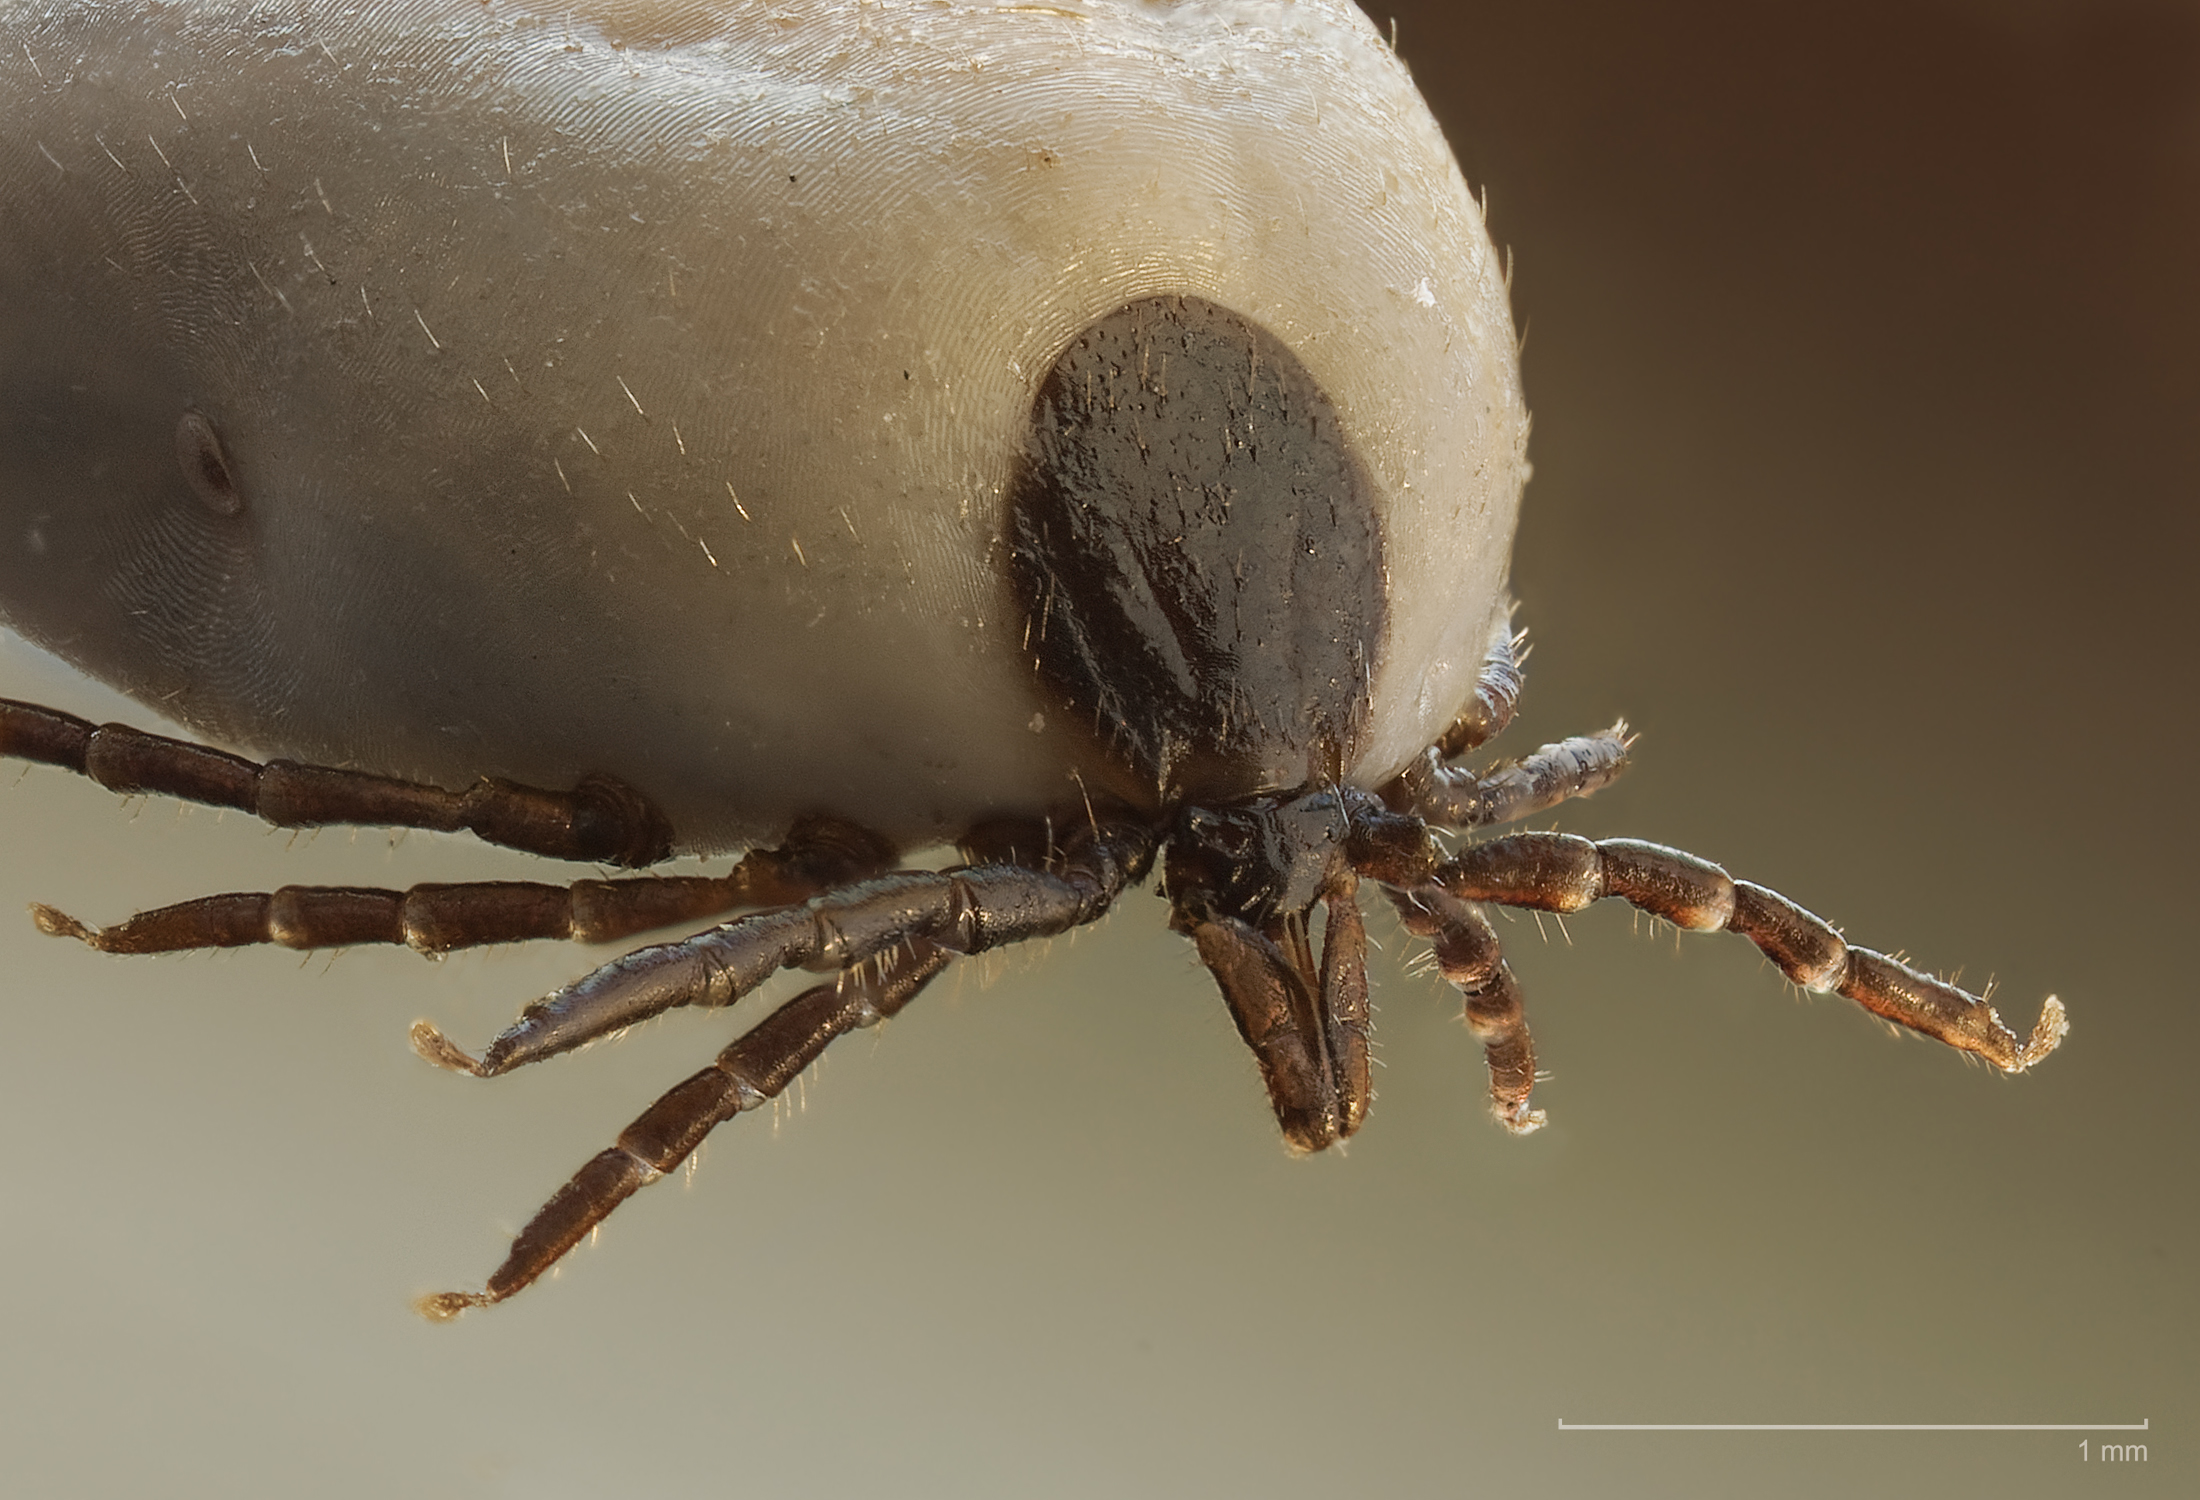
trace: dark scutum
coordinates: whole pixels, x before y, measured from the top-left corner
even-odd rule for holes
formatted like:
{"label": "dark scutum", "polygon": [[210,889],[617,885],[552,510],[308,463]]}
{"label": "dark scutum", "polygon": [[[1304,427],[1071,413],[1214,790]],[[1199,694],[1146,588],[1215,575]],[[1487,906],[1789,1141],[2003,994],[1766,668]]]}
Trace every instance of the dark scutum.
{"label": "dark scutum", "polygon": [[1161,803],[1209,802],[1337,780],[1354,759],[1369,720],[1369,685],[1386,629],[1380,534],[1368,475],[1349,447],[1332,403],[1277,337],[1235,313],[1193,297],[1164,297],[1134,303],[1092,324],[1062,353],[1040,387],[1010,499],[1013,571],[1041,678],[1057,707],[1085,724]]}

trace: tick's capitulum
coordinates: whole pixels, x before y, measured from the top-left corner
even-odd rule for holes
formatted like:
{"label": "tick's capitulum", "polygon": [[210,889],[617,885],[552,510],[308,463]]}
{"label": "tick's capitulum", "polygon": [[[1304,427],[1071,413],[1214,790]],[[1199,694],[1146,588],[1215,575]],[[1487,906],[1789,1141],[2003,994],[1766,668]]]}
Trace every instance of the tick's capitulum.
{"label": "tick's capitulum", "polygon": [[[775,1095],[837,1035],[898,1011],[955,957],[1091,923],[1152,870],[1251,1047],[1288,1143],[1315,1151],[1357,1129],[1371,1100],[1360,881],[1375,882],[1465,997],[1501,1122],[1533,1130],[1534,1050],[1482,902],[1567,912],[1609,895],[1689,929],[1741,932],[1791,977],[2017,1072],[2052,1050],[2065,1024],[2054,1000],[2022,1042],[1979,999],[1861,948],[1779,896],[1658,845],[1535,833],[1450,844],[1600,787],[1625,763],[1619,726],[1476,773],[1457,764],[1510,720],[1520,685],[1505,582],[1527,435],[1503,272],[1436,126],[1373,28],[1343,4],[731,7],[627,35],[586,9],[413,0],[322,19],[237,5],[0,7],[0,607],[21,631],[214,738],[293,758],[262,763],[22,704],[0,704],[0,751],[298,826],[359,823],[458,830],[554,857],[642,868],[675,854],[749,849],[730,875],[214,895],[95,929],[42,907],[40,925],[110,951],[403,941],[427,952],[544,936],[600,941],[747,912],[689,939],[633,952],[534,1005],[476,1057],[420,1023],[424,1056],[484,1077],[553,1055],[678,1005],[727,1006],[784,967],[833,976],[780,1006],[639,1118],[542,1208],[483,1291],[428,1298],[433,1316],[510,1296],[722,1121]],[[900,849],[953,841],[970,862],[950,871],[897,869]]]}

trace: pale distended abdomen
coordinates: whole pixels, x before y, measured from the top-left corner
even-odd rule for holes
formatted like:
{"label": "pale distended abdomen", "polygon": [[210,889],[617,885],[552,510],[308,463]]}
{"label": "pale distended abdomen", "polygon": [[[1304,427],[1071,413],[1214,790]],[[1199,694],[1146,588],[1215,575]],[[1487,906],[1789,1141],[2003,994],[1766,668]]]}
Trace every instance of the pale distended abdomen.
{"label": "pale distended abdomen", "polygon": [[1080,329],[1142,298],[1203,298],[1273,333],[1324,389],[1370,477],[1391,614],[1367,644],[1376,704],[1350,772],[1373,786],[1429,743],[1469,693],[1498,607],[1524,464],[1525,425],[1502,275],[1466,187],[1400,65],[1345,5],[532,5],[410,0],[361,8],[0,6],[0,600],[17,629],[210,736],[251,749],[454,783],[488,772],[553,786],[608,772],[657,801],[688,847],[723,848],[781,832],[792,812],[823,807],[904,838],[950,837],[989,808],[1049,805],[1112,776],[1109,759],[1032,685],[1025,606],[1004,583],[1006,491],[1042,377]]}

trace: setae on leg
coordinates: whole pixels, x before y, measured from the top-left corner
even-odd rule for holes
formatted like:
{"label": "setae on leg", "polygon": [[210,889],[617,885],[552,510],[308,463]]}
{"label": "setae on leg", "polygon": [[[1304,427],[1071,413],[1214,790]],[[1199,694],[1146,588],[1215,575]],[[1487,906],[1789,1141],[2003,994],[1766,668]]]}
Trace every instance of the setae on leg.
{"label": "setae on leg", "polygon": [[1484,1047],[1492,1111],[1498,1121],[1514,1134],[1529,1134],[1546,1124],[1545,1112],[1529,1108],[1535,1077],[1535,1052],[1518,986],[1489,921],[1473,906],[1434,884],[1409,891],[1389,892],[1407,930],[1430,941],[1440,974],[1464,996],[1467,1025]]}
{"label": "setae on leg", "polygon": [[2007,1073],[2022,1072],[2051,1053],[2068,1030],[2064,1008],[2049,996],[2029,1038],[2020,1041],[1985,1000],[1870,950],[1850,947],[1828,923],[1772,891],[1731,877],[1716,864],[1657,844],[1623,839],[1599,841],[1557,833],[1516,834],[1471,847],[1437,868],[1433,882],[1460,899],[1565,913],[1579,910],[1596,900],[1614,896],[1686,930],[1730,930],[1749,938],[1795,983],[1811,991],[1839,993],[1885,1019],[1986,1059]]}
{"label": "setae on leg", "polygon": [[515,881],[417,885],[406,890],[302,886],[210,896],[142,912],[99,929],[41,903],[31,907],[37,926],[50,935],[76,938],[103,952],[139,954],[266,944],[309,950],[368,944],[404,944],[429,955],[489,944],[547,939],[602,943],[669,926],[718,918],[741,908],[783,906],[890,869],[897,851],[883,838],[849,822],[812,816],[798,821],[780,848],[752,850],[724,877],[638,877],[553,884]]}
{"label": "setae on leg", "polygon": [[419,1298],[415,1308],[433,1321],[448,1321],[467,1309],[503,1301],[541,1276],[635,1191],[680,1166],[716,1125],[778,1096],[836,1037],[895,1015],[952,960],[953,954],[919,940],[870,958],[830,982],[814,986],[778,1008],[721,1053],[713,1063],[667,1092],[550,1198],[520,1233],[506,1258],[479,1293],[445,1292]]}
{"label": "setae on leg", "polygon": [[661,813],[634,789],[610,776],[589,776],[568,793],[486,778],[462,792],[360,772],[281,761],[261,762],[117,724],[95,726],[85,719],[36,705],[0,699],[0,754],[63,767],[117,792],[161,794],[246,812],[280,828],[355,825],[471,832],[487,842],[556,858],[638,868],[662,862],[672,851],[672,831]]}
{"label": "setae on leg", "polygon": [[1098,825],[1066,840],[1055,870],[991,863],[942,872],[898,871],[826,893],[806,903],[741,918],[680,941],[627,953],[528,1007],[476,1060],[423,1020],[413,1027],[414,1048],[436,1065],[486,1078],[546,1058],[677,1007],[730,1005],[782,968],[846,969],[910,940],[922,939],[954,953],[969,953],[1063,932],[1100,918],[1127,884],[1142,876],[1152,857],[1153,835],[1140,825]]}

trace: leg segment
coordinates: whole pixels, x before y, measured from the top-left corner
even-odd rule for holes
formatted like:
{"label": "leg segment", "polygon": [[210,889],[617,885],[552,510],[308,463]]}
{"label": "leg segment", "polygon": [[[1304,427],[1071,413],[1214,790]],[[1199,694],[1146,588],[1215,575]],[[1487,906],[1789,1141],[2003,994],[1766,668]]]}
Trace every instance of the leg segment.
{"label": "leg segment", "polygon": [[1523,683],[1520,667],[1525,658],[1526,633],[1512,631],[1509,604],[1506,618],[1500,621],[1491,639],[1474,694],[1456,720],[1439,739],[1435,747],[1441,759],[1447,760],[1476,748],[1499,735],[1513,720]]}
{"label": "leg segment", "polygon": [[1527,817],[1570,798],[1587,795],[1610,783],[1624,768],[1630,740],[1623,722],[1600,734],[1545,745],[1521,760],[1502,763],[1477,776],[1449,763],[1458,756],[1490,740],[1512,722],[1522,684],[1525,635],[1512,633],[1508,620],[1494,634],[1473,696],[1459,717],[1423,755],[1379,791],[1380,798],[1392,811],[1416,815],[1437,826],[1459,829],[1487,827]]}
{"label": "leg segment", "polygon": [[635,1191],[678,1167],[716,1125],[775,1097],[838,1036],[897,1014],[951,959],[951,953],[920,940],[876,954],[831,983],[815,986],[780,1007],[720,1054],[713,1064],[671,1089],[621,1133],[616,1144],[595,1156],[535,1214],[480,1293],[440,1293],[421,1298],[415,1307],[432,1320],[445,1321],[472,1307],[498,1303],[536,1280]]}
{"label": "leg segment", "polygon": [[1514,1134],[1529,1134],[1546,1124],[1545,1112],[1528,1107],[1535,1078],[1534,1048],[1517,985],[1490,923],[1475,907],[1435,884],[1407,892],[1389,892],[1407,930],[1431,941],[1440,972],[1465,998],[1465,1016],[1470,1029],[1483,1045],[1490,1078],[1492,1114]]}
{"label": "leg segment", "polygon": [[728,1006],[783,967],[844,970],[906,942],[922,939],[958,955],[1059,933],[1096,920],[1150,864],[1154,836],[1141,825],[1117,824],[1084,829],[1066,840],[1057,871],[994,863],[943,872],[907,871],[889,874],[816,897],[805,904],[742,918],[676,943],[642,947],[531,1005],[476,1061],[424,1020],[412,1029],[415,1049],[439,1066],[487,1077],[555,1055],[678,1006]]}
{"label": "leg segment", "polygon": [[1414,814],[1435,825],[1461,830],[1499,825],[1531,816],[1569,799],[1588,795],[1611,783],[1625,768],[1630,739],[1623,721],[1602,733],[1544,745],[1524,759],[1501,763],[1477,775],[1446,763],[1439,747],[1431,749],[1383,788],[1383,799],[1395,811]]}
{"label": "leg segment", "polygon": [[1976,1055],[2009,1073],[2021,1072],[2051,1053],[2068,1029],[2064,1008],[2049,996],[2029,1038],[2020,1042],[1986,1001],[1870,950],[1851,948],[1828,923],[1768,889],[1733,879],[1717,865],[1670,848],[1634,840],[1598,841],[1556,833],[1515,835],[1474,846],[1439,867],[1434,883],[1461,899],[1569,913],[1607,896],[1618,898],[1687,930],[1731,930],[1749,938],[1795,983],[1813,991],[1838,993],[1890,1021]]}
{"label": "leg segment", "polygon": [[662,814],[635,790],[608,776],[586,776],[572,792],[555,792],[486,778],[463,792],[341,769],[274,761],[263,764],[194,744],[112,724],[104,726],[38,706],[0,699],[0,755],[62,766],[117,792],[159,794],[244,811],[282,828],[349,824],[471,832],[485,841],[555,858],[639,868],[660,862],[671,853],[671,831]]}
{"label": "leg segment", "polygon": [[485,944],[547,939],[601,943],[676,924],[707,920],[744,907],[780,906],[808,899],[822,891],[877,875],[892,865],[896,852],[887,841],[854,824],[813,816],[798,821],[781,848],[751,851],[725,877],[650,877],[553,885],[531,882],[424,884],[406,890],[289,886],[271,892],[216,895],[143,912],[104,928],[92,928],[48,906],[33,905],[34,920],[49,935],[74,937],[103,952],[144,953],[263,944],[308,949],[400,942],[429,955]]}

